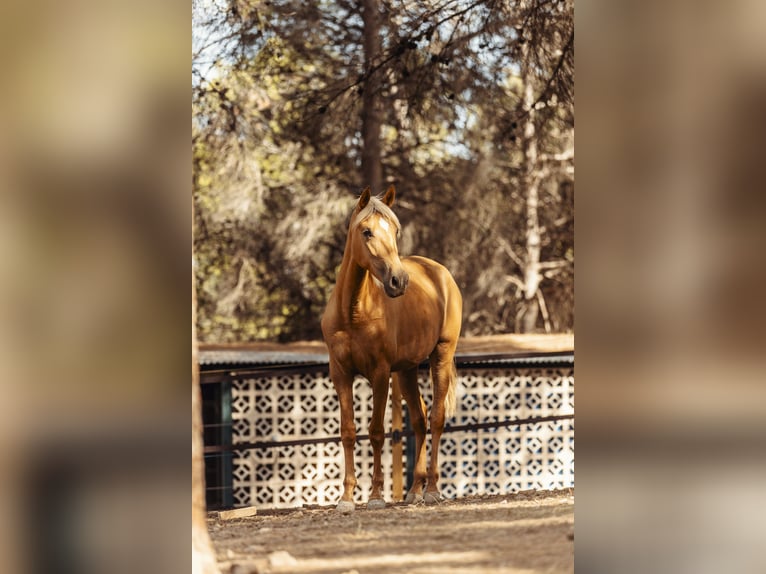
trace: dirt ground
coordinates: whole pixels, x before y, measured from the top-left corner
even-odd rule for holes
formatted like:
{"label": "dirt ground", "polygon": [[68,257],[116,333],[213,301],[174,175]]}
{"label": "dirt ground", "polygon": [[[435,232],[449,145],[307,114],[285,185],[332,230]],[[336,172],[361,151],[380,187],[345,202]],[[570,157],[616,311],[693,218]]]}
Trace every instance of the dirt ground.
{"label": "dirt ground", "polygon": [[369,510],[359,505],[354,513],[345,515],[338,513],[331,507],[308,507],[292,510],[259,511],[256,516],[223,521],[211,514],[208,525],[222,572],[237,574],[260,573],[343,573],[347,574],[498,573],[561,573],[574,571],[574,490],[521,493],[497,496],[473,496],[444,502],[436,506],[390,504],[383,510]]}

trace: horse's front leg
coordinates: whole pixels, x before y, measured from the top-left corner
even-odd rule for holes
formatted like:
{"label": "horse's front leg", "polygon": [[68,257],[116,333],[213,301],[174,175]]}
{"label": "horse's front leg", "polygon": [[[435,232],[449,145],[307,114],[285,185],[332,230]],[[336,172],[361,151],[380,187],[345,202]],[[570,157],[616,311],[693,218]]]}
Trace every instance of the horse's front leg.
{"label": "horse's front leg", "polygon": [[354,490],[357,483],[355,475],[354,452],[356,440],[356,431],[354,419],[353,376],[349,376],[341,369],[331,363],[330,368],[331,378],[338,397],[340,408],[340,431],[344,454],[345,471],[343,484],[344,490],[336,509],[345,513],[353,511],[355,507],[353,500]]}
{"label": "horse's front leg", "polygon": [[367,505],[367,509],[375,509],[384,508],[386,504],[382,493],[384,482],[381,459],[383,446],[385,438],[384,425],[384,419],[389,391],[390,371],[386,368],[385,370],[381,369],[372,376],[370,380],[373,392],[373,409],[369,429],[370,440],[373,448],[373,464],[372,487],[370,498]]}

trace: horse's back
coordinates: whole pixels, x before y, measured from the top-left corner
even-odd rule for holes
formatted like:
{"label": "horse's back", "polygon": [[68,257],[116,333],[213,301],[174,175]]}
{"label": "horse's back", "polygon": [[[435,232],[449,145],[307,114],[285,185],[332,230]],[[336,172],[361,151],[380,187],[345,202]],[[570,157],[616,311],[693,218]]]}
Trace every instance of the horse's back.
{"label": "horse's back", "polygon": [[402,263],[410,275],[410,280],[414,279],[423,282],[428,282],[432,284],[436,290],[436,294],[449,298],[456,299],[462,301],[459,289],[450,271],[443,265],[431,259],[420,256],[409,256],[402,259]]}

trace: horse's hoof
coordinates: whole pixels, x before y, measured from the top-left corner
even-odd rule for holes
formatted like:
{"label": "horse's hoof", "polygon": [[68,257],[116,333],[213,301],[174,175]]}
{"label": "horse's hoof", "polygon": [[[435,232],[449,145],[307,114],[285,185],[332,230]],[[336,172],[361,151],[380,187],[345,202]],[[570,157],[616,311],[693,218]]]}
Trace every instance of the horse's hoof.
{"label": "horse's hoof", "polygon": [[424,502],[424,499],[422,495],[413,493],[408,493],[404,501],[408,504],[419,504]]}
{"label": "horse's hoof", "polygon": [[350,501],[340,500],[336,507],[336,511],[345,514],[353,512],[355,509],[355,504]]}
{"label": "horse's hoof", "polygon": [[384,499],[381,498],[377,499],[370,499],[367,504],[367,510],[375,510],[382,509],[386,507],[386,503]]}
{"label": "horse's hoof", "polygon": [[435,504],[439,504],[443,501],[439,492],[426,492],[423,498],[424,502],[428,505]]}

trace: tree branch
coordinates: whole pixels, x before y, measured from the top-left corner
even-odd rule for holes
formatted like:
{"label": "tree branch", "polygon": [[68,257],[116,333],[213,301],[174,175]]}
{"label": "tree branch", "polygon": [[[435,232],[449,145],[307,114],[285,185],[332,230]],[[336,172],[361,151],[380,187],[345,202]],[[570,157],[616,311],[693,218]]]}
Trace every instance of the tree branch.
{"label": "tree branch", "polygon": [[555,269],[566,266],[570,264],[570,262],[565,260],[560,260],[556,261],[551,261],[539,263],[539,269]]}
{"label": "tree branch", "polygon": [[538,301],[542,316],[543,316],[546,333],[551,333],[552,330],[549,315],[543,293],[539,288],[536,293]]}
{"label": "tree branch", "polygon": [[501,237],[497,237],[497,240],[500,247],[516,264],[520,269],[524,269],[524,264],[520,257],[516,254],[509,243],[505,239]]}
{"label": "tree branch", "polygon": [[518,278],[512,275],[505,275],[504,278],[506,281],[516,286],[518,289],[523,291],[524,287],[524,285],[522,281]]}
{"label": "tree branch", "polygon": [[524,110],[517,118],[522,119],[528,115],[535,107],[547,94],[554,80],[558,75],[562,67],[569,50],[572,48],[574,39],[574,30],[572,30],[566,43],[562,49],[562,53],[552,71],[538,97],[534,101],[529,108]]}

